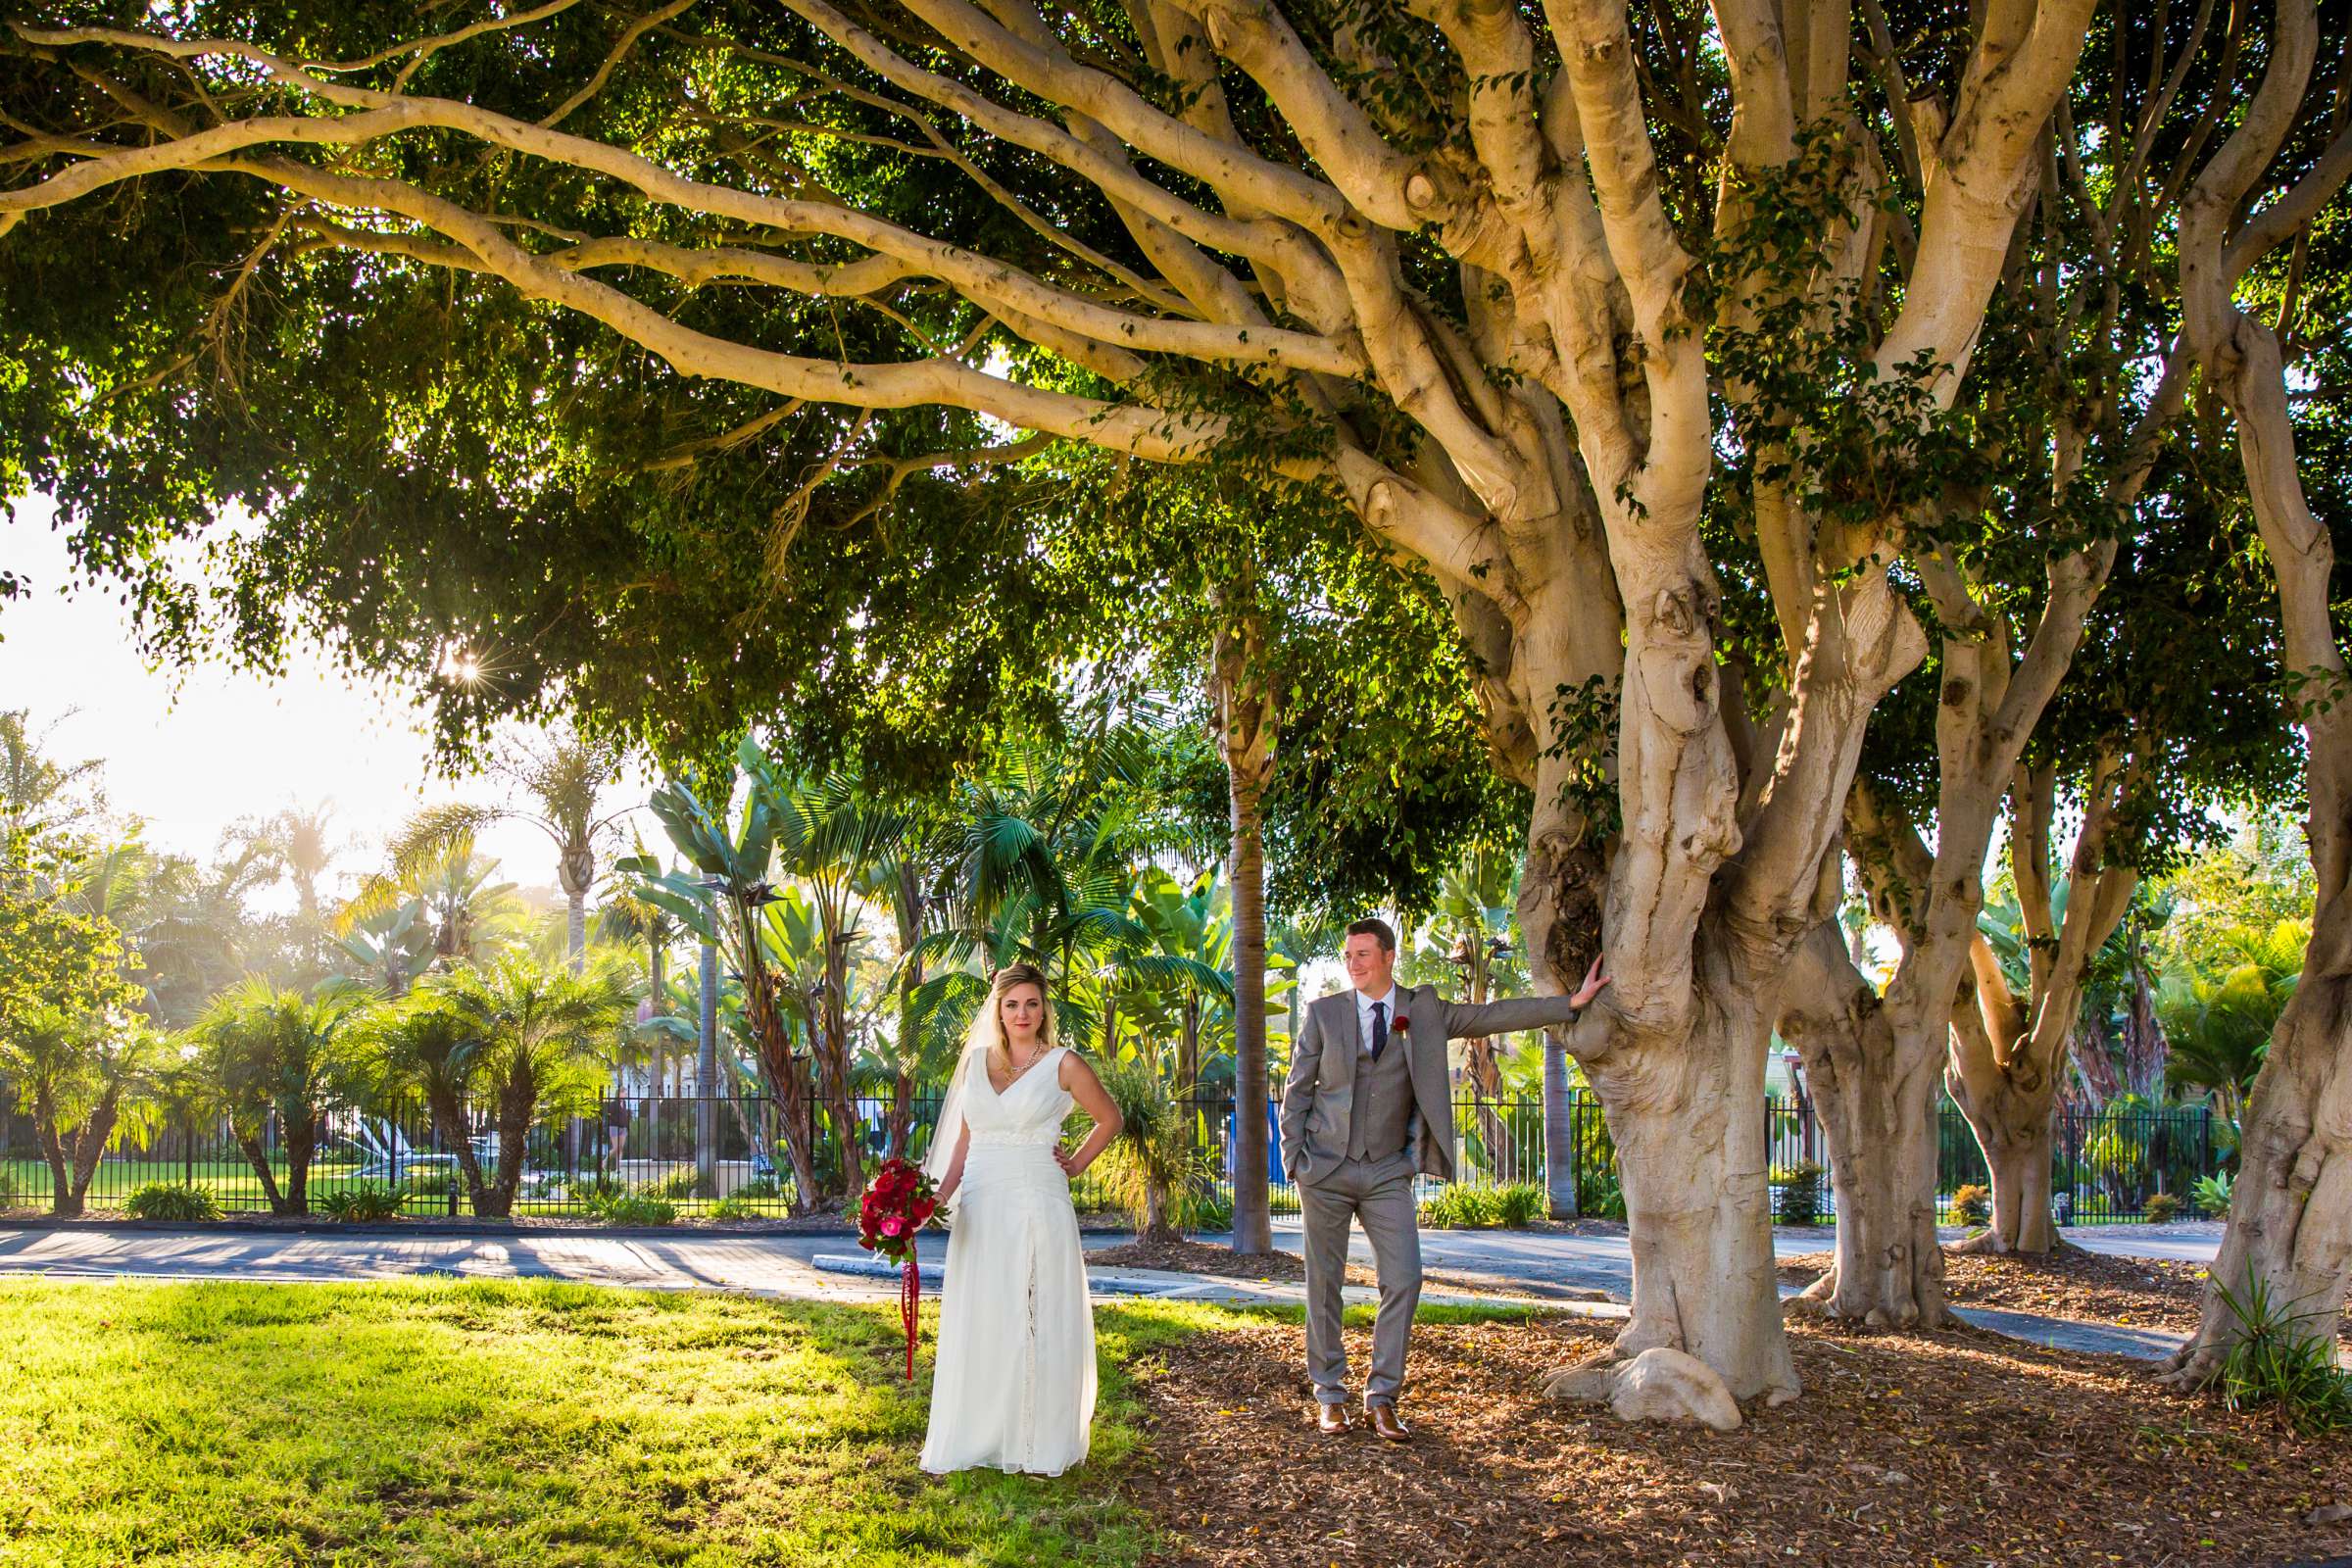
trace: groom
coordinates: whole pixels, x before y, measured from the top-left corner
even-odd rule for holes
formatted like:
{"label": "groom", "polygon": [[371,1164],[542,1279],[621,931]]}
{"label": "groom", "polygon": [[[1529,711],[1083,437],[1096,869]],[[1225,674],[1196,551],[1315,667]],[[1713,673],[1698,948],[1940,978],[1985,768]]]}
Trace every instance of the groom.
{"label": "groom", "polygon": [[1422,1279],[1414,1179],[1417,1172],[1447,1180],[1454,1175],[1456,1144],[1446,1043],[1571,1022],[1608,981],[1597,958],[1575,996],[1518,999],[1474,1005],[1447,1003],[1432,989],[1395,986],[1396,936],[1387,922],[1373,917],[1349,924],[1342,957],[1352,989],[1313,1002],[1294,1047],[1280,1113],[1282,1162],[1298,1187],[1303,1218],[1306,1288],[1305,1351],[1322,1434],[1342,1434],[1349,1428],[1341,1299],[1351,1217],[1360,1222],[1375,1253],[1380,1296],[1364,1400],[1367,1421],[1382,1439],[1401,1443],[1410,1434],[1395,1413]]}

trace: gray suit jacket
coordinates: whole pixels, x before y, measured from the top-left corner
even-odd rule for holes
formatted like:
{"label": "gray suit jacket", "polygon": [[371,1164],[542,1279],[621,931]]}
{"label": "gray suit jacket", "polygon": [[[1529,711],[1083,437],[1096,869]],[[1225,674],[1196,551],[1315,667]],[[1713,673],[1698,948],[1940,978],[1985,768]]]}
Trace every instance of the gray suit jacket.
{"label": "gray suit jacket", "polygon": [[[1444,1000],[1433,988],[1398,986],[1398,1015],[1408,1023],[1402,1041],[1393,1037],[1390,1049],[1408,1049],[1415,1100],[1411,1148],[1421,1173],[1451,1180],[1456,1164],[1456,1143],[1446,1043],[1453,1038],[1478,1038],[1568,1023],[1577,1015],[1566,996],[1505,1000],[1483,1004],[1458,1004]],[[1363,1049],[1352,988],[1310,1003],[1298,1038],[1294,1041],[1280,1113],[1280,1144],[1285,1172],[1295,1181],[1311,1185],[1346,1159],[1355,1076]]]}

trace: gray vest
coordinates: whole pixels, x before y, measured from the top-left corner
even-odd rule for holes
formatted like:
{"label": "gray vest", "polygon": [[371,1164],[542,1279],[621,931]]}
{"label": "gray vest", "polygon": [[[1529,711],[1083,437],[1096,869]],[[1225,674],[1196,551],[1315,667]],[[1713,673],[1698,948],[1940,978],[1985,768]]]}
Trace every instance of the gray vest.
{"label": "gray vest", "polygon": [[1415,1104],[1407,1039],[1395,1030],[1393,1018],[1387,1045],[1376,1061],[1364,1046],[1359,1046],[1351,1106],[1348,1155],[1360,1162],[1379,1162],[1407,1150]]}

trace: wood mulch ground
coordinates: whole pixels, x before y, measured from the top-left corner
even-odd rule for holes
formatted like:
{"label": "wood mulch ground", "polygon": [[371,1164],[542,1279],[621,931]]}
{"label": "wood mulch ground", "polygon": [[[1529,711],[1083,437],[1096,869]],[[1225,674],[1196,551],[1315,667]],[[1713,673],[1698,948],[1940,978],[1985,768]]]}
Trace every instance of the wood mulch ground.
{"label": "wood mulch ground", "polygon": [[[1804,1396],[1780,1410],[1753,1408],[1735,1434],[1619,1423],[1601,1407],[1552,1402],[1539,1394],[1544,1372],[1604,1347],[1612,1329],[1573,1319],[1417,1326],[1402,1414],[1416,1429],[1411,1444],[1391,1447],[1361,1428],[1329,1440],[1314,1433],[1298,1327],[1264,1318],[1175,1346],[1140,1384],[1150,1420],[1150,1453],[1125,1473],[1129,1492],[1160,1521],[1168,1544],[1152,1563],[1219,1568],[1553,1568],[1574,1564],[1670,1568],[1690,1564],[1979,1565],[2277,1565],[2352,1551],[2352,1522],[2307,1523],[2313,1509],[2352,1499],[2352,1444],[2300,1440],[2277,1422],[2165,1393],[2132,1363],[2040,1349],[1974,1331],[1872,1338],[1806,1322],[1789,1328]],[[1363,1367],[1369,1331],[1348,1332],[1351,1365]]]}
{"label": "wood mulch ground", "polygon": [[[1945,1291],[1953,1304],[1994,1307],[2187,1334],[2197,1328],[2208,1271],[2202,1265],[2177,1260],[2111,1256],[2063,1245],[2047,1258],[1945,1252]],[[1784,1283],[1808,1286],[1831,1266],[1832,1252],[1784,1255],[1779,1266]],[[2352,1340],[2352,1318],[2341,1329],[2347,1340]]]}
{"label": "wood mulch ground", "polygon": [[[1253,1282],[1303,1283],[1303,1257],[1286,1250],[1245,1254],[1226,1247],[1185,1240],[1155,1244],[1133,1242],[1085,1253],[1089,1266],[1167,1270]],[[1605,1300],[1607,1292],[1508,1279],[1502,1277],[1424,1267],[1424,1291],[1432,1292],[1539,1297],[1549,1299]],[[1376,1286],[1376,1270],[1366,1265],[1350,1262],[1346,1278],[1349,1285]]]}

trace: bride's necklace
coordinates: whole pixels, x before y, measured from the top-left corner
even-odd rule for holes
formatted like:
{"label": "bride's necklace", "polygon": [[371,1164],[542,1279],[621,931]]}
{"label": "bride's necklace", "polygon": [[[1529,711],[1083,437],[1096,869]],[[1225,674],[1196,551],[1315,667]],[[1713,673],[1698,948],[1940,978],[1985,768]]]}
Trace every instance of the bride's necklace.
{"label": "bride's necklace", "polygon": [[1023,1060],[1017,1058],[1013,1048],[1007,1043],[1006,1057],[1011,1070],[1005,1085],[1007,1090],[1024,1077],[1029,1069],[1035,1066],[1042,1058],[1047,1049],[1041,1041],[1033,1054]]}

